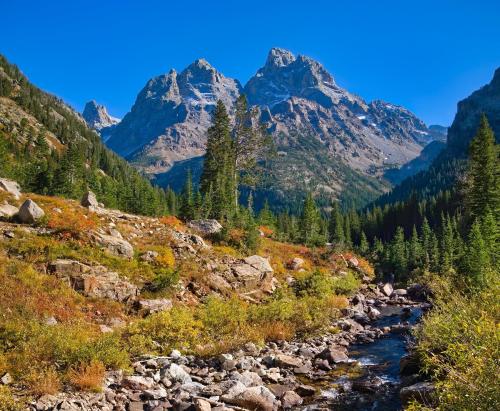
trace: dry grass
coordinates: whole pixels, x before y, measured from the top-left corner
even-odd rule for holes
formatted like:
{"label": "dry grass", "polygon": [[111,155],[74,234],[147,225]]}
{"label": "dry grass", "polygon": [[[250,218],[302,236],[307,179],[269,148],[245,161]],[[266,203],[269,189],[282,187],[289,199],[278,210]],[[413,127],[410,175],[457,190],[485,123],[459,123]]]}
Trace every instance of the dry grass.
{"label": "dry grass", "polygon": [[71,368],[68,373],[68,379],[71,384],[77,388],[84,391],[99,392],[101,391],[105,375],[105,368],[101,361],[92,360],[89,364],[80,363],[77,367]]}
{"label": "dry grass", "polygon": [[288,340],[292,339],[295,335],[296,331],[293,324],[280,321],[275,321],[262,324],[259,327],[260,332],[264,341],[268,342],[271,341],[281,341]]}
{"label": "dry grass", "polygon": [[164,216],[159,219],[160,223],[161,223],[173,229],[180,231],[184,231],[185,227],[182,221],[177,218],[178,217],[172,216]]}
{"label": "dry grass", "polygon": [[39,396],[47,394],[53,395],[58,393],[61,389],[62,386],[60,378],[57,372],[53,368],[49,368],[43,371],[34,370],[26,377],[26,381],[29,387],[29,391],[33,394]]}

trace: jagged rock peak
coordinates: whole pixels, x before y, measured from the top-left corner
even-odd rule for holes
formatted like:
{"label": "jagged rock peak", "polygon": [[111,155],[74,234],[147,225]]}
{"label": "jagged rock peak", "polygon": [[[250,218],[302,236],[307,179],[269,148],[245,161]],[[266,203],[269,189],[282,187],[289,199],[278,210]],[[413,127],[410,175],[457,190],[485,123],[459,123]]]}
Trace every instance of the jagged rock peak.
{"label": "jagged rock peak", "polygon": [[269,51],[265,66],[265,67],[269,68],[270,67],[283,67],[288,65],[295,61],[296,59],[292,52],[288,50],[280,48],[273,48]]}
{"label": "jagged rock peak", "polygon": [[120,120],[109,115],[105,106],[97,103],[95,100],[90,100],[92,101],[87,102],[83,111],[82,115],[85,121],[89,127],[93,129],[98,131],[104,128],[117,124]]}

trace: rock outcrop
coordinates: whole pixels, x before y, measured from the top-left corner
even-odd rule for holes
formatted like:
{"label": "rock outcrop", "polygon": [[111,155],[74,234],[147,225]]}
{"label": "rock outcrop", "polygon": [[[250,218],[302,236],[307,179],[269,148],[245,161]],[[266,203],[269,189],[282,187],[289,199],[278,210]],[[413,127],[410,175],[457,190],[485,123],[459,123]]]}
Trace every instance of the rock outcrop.
{"label": "rock outcrop", "polygon": [[48,265],[48,272],[65,281],[76,291],[86,296],[90,297],[105,298],[123,302],[134,300],[138,294],[138,288],[131,283],[121,278],[118,273],[110,271],[105,267],[100,265],[92,266],[72,260],[63,259],[59,259]]}
{"label": "rock outcrop", "polygon": [[86,103],[84,110],[82,113],[84,119],[88,126],[98,132],[105,141],[108,138],[113,129],[120,121],[120,119],[110,116],[107,111],[106,107],[98,103],[94,100],[93,100]]}

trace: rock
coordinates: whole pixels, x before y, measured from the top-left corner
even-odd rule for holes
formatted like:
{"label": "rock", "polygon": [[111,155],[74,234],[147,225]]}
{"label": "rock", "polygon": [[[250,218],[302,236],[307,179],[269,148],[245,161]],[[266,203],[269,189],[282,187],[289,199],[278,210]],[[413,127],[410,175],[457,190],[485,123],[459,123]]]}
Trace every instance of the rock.
{"label": "rock", "polygon": [[368,309],[367,313],[368,317],[372,320],[374,320],[380,316],[381,314],[381,312],[375,308],[370,306]]}
{"label": "rock", "polygon": [[347,261],[349,267],[353,268],[357,268],[359,266],[359,262],[358,259],[353,256],[354,257],[350,257]]}
{"label": "rock", "polygon": [[202,219],[198,220],[193,220],[188,223],[188,227],[189,227],[205,235],[212,235],[217,233],[221,231],[223,227],[217,220],[213,219]]}
{"label": "rock", "polygon": [[206,400],[204,399],[198,398],[194,400],[194,406],[196,411],[211,411],[212,408],[210,403]]}
{"label": "rock", "polygon": [[74,260],[58,259],[48,265],[48,272],[67,282],[74,290],[88,297],[107,298],[117,301],[124,302],[135,299],[138,294],[138,288],[133,284],[123,279],[115,272],[110,272],[105,266],[90,266]]}
{"label": "rock", "polygon": [[403,376],[408,376],[413,374],[417,374],[420,370],[420,365],[418,356],[415,351],[410,353],[400,358],[400,374]]}
{"label": "rock", "polygon": [[0,379],[0,383],[4,385],[8,385],[12,383],[14,381],[9,373],[5,373]]}
{"label": "rock", "polygon": [[282,407],[285,409],[287,409],[295,407],[301,405],[303,401],[301,397],[296,393],[293,391],[289,391],[285,392],[281,399]]}
{"label": "rock", "polygon": [[433,383],[429,382],[420,382],[410,386],[405,387],[400,390],[400,396],[401,400],[404,405],[408,403],[413,400],[426,405],[433,404],[435,400],[434,395],[435,391],[435,387]]}
{"label": "rock", "polygon": [[134,255],[134,250],[132,246],[128,241],[108,235],[103,234],[94,232],[91,237],[96,243],[103,247],[112,254],[129,259],[132,259]]}
{"label": "rock", "polygon": [[296,257],[289,261],[287,265],[289,269],[294,270],[298,270],[303,267],[304,263],[304,261],[302,258]]}
{"label": "rock", "polygon": [[52,316],[50,317],[49,317],[45,320],[45,324],[49,326],[57,325],[58,323],[58,321]]}
{"label": "rock", "polygon": [[113,329],[110,327],[106,325],[103,324],[99,325],[99,326],[101,333],[109,333],[113,332]]}
{"label": "rock", "polygon": [[181,352],[175,349],[173,349],[170,355],[171,358],[175,360],[177,360],[181,358],[182,356]]}
{"label": "rock", "polygon": [[257,255],[254,255],[247,257],[244,259],[245,263],[251,266],[257,270],[261,273],[269,272],[273,272],[274,271],[270,264],[268,259]]}
{"label": "rock", "polygon": [[347,362],[349,359],[346,353],[333,346],[330,346],[323,350],[317,357],[326,360],[331,364],[335,364],[345,362]]}
{"label": "rock", "polygon": [[352,386],[355,391],[372,394],[377,392],[383,384],[383,380],[378,377],[372,378],[366,378],[354,381]]}
{"label": "rock", "polygon": [[150,314],[163,311],[167,311],[171,309],[173,305],[171,300],[163,298],[164,299],[155,299],[139,300],[137,303],[137,308],[141,311],[147,314]]}
{"label": "rock", "polygon": [[0,178],[0,190],[5,191],[12,195],[16,200],[19,200],[21,195],[21,190],[19,184],[15,181],[8,179],[4,178]]}
{"label": "rock", "polygon": [[87,191],[83,196],[81,200],[81,205],[85,207],[92,208],[98,208],[99,204],[95,195],[92,191]]}
{"label": "rock", "polygon": [[45,214],[43,210],[31,199],[27,199],[20,207],[18,213],[18,219],[23,223],[28,224],[32,224],[42,218]]}
{"label": "rock", "polygon": [[228,403],[251,410],[258,411],[274,411],[277,407],[277,403],[276,398],[272,392],[267,388],[263,386],[259,386],[257,387],[251,387],[246,389],[238,395],[234,396],[228,396],[226,395],[222,396],[222,400]]}
{"label": "rock", "polygon": [[294,368],[301,367],[303,364],[302,359],[283,354],[278,354],[275,358],[275,362],[278,367],[289,368]]}
{"label": "rock", "polygon": [[134,375],[130,376],[125,376],[122,380],[122,385],[133,390],[145,390],[153,388],[156,382],[152,378]]}
{"label": "rock", "polygon": [[388,297],[390,297],[392,295],[393,291],[393,287],[390,283],[386,283],[381,287],[381,291]]}
{"label": "rock", "polygon": [[149,263],[154,262],[159,255],[159,253],[155,251],[149,250],[148,250],[140,256],[140,258],[142,261],[151,262]]}
{"label": "rock", "polygon": [[4,218],[9,219],[13,217],[17,214],[18,210],[18,208],[9,204],[2,204],[4,205],[0,205],[0,218]]}
{"label": "rock", "polygon": [[168,371],[172,379],[183,384],[189,383],[193,382],[189,374],[180,366],[174,363],[172,363]]}
{"label": "rock", "polygon": [[307,397],[312,396],[316,393],[316,389],[314,387],[307,385],[299,385],[295,390],[299,396],[300,395],[302,397]]}
{"label": "rock", "polygon": [[405,289],[397,289],[393,291],[393,294],[399,296],[406,296],[407,294],[407,290]]}

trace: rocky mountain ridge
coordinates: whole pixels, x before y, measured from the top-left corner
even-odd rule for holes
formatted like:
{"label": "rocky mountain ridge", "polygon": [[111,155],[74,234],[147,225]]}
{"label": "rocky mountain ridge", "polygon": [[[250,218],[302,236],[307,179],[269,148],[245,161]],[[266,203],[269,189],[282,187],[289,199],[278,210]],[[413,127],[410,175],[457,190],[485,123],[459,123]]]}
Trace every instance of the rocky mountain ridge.
{"label": "rocky mountain ridge", "polygon": [[106,141],[113,129],[120,121],[120,119],[113,117],[108,113],[107,108],[103,105],[99,104],[94,100],[90,100],[92,101],[87,102],[82,113],[82,117],[90,128],[95,130],[100,134],[104,141]]}
{"label": "rocky mountain ridge", "polygon": [[[388,183],[380,179],[385,169],[407,163],[418,156],[424,146],[434,139],[433,134],[423,122],[405,108],[378,100],[369,103],[337,85],[332,76],[320,63],[306,56],[296,56],[284,49],[272,48],[264,66],[242,87],[237,80],[226,77],[203,59],[198,60],[179,73],[174,70],[150,80],[139,94],[131,110],[106,138],[109,147],[126,158],[137,167],[166,185],[179,185],[169,179],[169,171],[175,163],[203,156],[207,132],[214,103],[221,98],[231,114],[236,97],[245,92],[251,105],[258,108],[262,122],[266,123],[274,138],[278,151],[284,154],[274,162],[269,181],[265,184],[275,197],[288,197],[282,191],[307,189],[332,198],[339,198],[351,182],[368,179],[362,185],[367,187],[366,196],[372,198],[387,189]],[[298,171],[281,185],[283,176],[290,168]]]}

